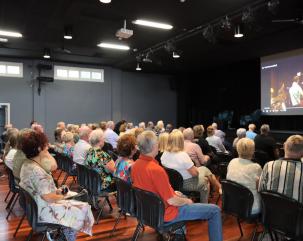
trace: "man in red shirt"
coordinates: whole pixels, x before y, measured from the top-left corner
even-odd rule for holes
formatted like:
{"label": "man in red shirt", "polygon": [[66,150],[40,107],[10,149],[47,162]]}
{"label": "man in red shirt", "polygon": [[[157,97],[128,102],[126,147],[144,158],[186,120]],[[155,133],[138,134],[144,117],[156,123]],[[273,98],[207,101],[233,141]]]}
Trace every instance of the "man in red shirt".
{"label": "man in red shirt", "polygon": [[164,201],[165,207],[164,221],[168,223],[190,220],[208,220],[209,234],[209,241],[223,241],[222,235],[221,212],[218,206],[211,204],[193,203],[190,199],[183,197],[182,193],[173,190],[169,182],[169,179],[165,171],[154,158],[158,153],[158,143],[156,135],[151,131],[145,131],[138,136],[138,144],[141,154],[138,160],[132,165],[131,178],[135,187],[155,193]]}

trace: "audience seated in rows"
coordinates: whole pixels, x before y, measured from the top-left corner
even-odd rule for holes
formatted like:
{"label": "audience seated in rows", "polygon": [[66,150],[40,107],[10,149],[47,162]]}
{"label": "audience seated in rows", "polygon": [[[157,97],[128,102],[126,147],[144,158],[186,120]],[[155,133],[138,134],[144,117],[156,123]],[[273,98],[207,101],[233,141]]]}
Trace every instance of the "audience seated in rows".
{"label": "audience seated in rows", "polygon": [[12,170],[13,170],[13,160],[15,155],[17,151],[17,142],[18,132],[20,131],[16,131],[11,133],[9,139],[7,143],[9,144],[9,150],[7,154],[5,155],[4,156],[4,162],[6,166]]}
{"label": "audience seated in rows", "polygon": [[114,149],[116,149],[117,145],[117,141],[119,137],[117,133],[115,132],[114,131],[115,125],[113,121],[108,121],[107,124],[107,128],[105,132],[104,133],[105,140],[106,142],[111,144]]}
{"label": "audience seated in rows", "polygon": [[[191,200],[185,197],[179,192],[175,192],[170,185],[168,177],[165,171],[154,158],[158,153],[157,137],[153,131],[144,131],[138,138],[138,144],[141,154],[139,158],[132,167],[131,178],[135,187],[152,192],[160,196],[165,205],[164,221],[169,224],[181,221],[192,220],[208,220],[209,234],[209,241],[223,241],[222,233],[221,214],[218,206],[211,204],[205,204],[197,203],[193,204]],[[178,131],[178,135],[183,138],[182,132]],[[170,135],[174,133],[173,131]]]}
{"label": "audience seated in rows", "polygon": [[264,167],[260,178],[259,187],[259,191],[268,190],[280,193],[296,200],[303,203],[303,163],[302,159],[303,155],[303,137],[299,135],[293,135],[288,138],[284,144],[285,155],[282,159],[273,161],[266,163]]}
{"label": "audience seated in rows", "polygon": [[204,132],[204,126],[202,125],[196,125],[193,127],[194,135],[194,142],[198,144],[199,145],[201,149],[204,154],[210,156],[212,159],[214,154],[210,146],[206,140],[205,140],[203,136]]}
{"label": "audience seated in rows", "polygon": [[257,134],[255,132],[256,127],[255,124],[249,124],[248,129],[248,131],[246,133],[246,137],[250,139],[254,140],[254,138],[255,138]]}
{"label": "audience seated in rows", "polygon": [[240,128],[238,130],[237,128],[236,134],[238,136],[234,139],[233,144],[233,148],[236,148],[237,146],[237,142],[241,139],[245,137],[246,137],[246,129],[244,128]]}
{"label": "audience seated in rows", "polygon": [[187,153],[184,150],[184,138],[182,133],[178,130],[174,130],[173,132],[169,134],[168,142],[166,150],[163,154],[161,158],[161,162],[163,166],[169,168],[173,169],[177,171],[182,175],[183,179],[183,189],[187,191],[196,191],[200,192],[200,202],[206,203],[208,202],[209,188],[209,180],[216,189],[220,189],[221,186],[216,179],[209,169],[203,166],[197,167],[194,164]]}
{"label": "audience seated in rows", "polygon": [[161,162],[161,158],[163,154],[167,147],[168,140],[169,134],[165,132],[163,133],[161,133],[158,138],[158,153],[155,158],[159,163],[161,165],[162,165]]}
{"label": "audience seated in rows", "polygon": [[206,141],[207,141],[209,145],[214,147],[218,153],[224,153],[228,154],[228,152],[225,148],[220,137],[216,136],[215,133],[215,129],[211,126],[210,125],[207,129],[207,136]]}
{"label": "audience seated in rows", "polygon": [[73,159],[74,147],[75,145],[74,140],[74,136],[72,132],[65,132],[65,133],[62,138],[63,144],[64,142],[63,147],[63,151],[62,153],[72,159]]}
{"label": "audience seated in rows", "polygon": [[78,164],[83,165],[88,151],[91,147],[92,146],[88,143],[89,139],[89,136],[91,132],[91,130],[88,126],[84,126],[79,129],[79,140],[74,147],[73,161]]}
{"label": "audience seated in rows", "polygon": [[[22,150],[28,159],[22,165],[20,176],[20,186],[30,193],[36,201],[38,208],[38,222],[44,222],[63,225],[63,230],[66,240],[71,241],[75,241],[78,230],[84,232],[92,236],[92,227],[94,223],[94,218],[89,204],[88,203],[71,200],[64,200],[65,196],[61,194],[62,190],[56,188],[54,181],[51,175],[42,168],[44,162],[52,158],[48,151],[48,141],[46,135],[40,132],[33,131],[25,133],[21,144]],[[52,167],[50,171],[56,170],[57,167]],[[77,193],[71,193],[71,195],[75,195]]]}
{"label": "audience seated in rows", "polygon": [[135,153],[137,152],[137,147],[136,149],[137,142],[135,136],[130,134],[125,134],[119,138],[117,146],[118,158],[115,163],[115,167],[114,176],[119,178],[129,183],[131,183],[130,176],[130,170],[131,166],[134,162],[132,158]]}
{"label": "audience seated in rows", "polygon": [[91,132],[89,138],[89,142],[91,146],[91,147],[87,152],[85,160],[85,165],[98,171],[102,180],[102,185],[100,189],[105,190],[110,187],[113,181],[112,174],[115,170],[115,164],[110,155],[102,150],[102,148],[104,144],[104,135],[102,130],[98,129]]}
{"label": "audience seated in rows", "polygon": [[254,141],[248,138],[242,138],[237,142],[236,146],[239,157],[231,160],[228,166],[227,170],[227,174],[226,179],[234,181],[248,188],[252,192],[254,197],[254,201],[252,209],[252,214],[256,214],[260,212],[261,206],[261,199],[258,193],[257,189],[260,177],[262,170],[261,166],[258,164],[253,162],[253,158],[255,147]]}

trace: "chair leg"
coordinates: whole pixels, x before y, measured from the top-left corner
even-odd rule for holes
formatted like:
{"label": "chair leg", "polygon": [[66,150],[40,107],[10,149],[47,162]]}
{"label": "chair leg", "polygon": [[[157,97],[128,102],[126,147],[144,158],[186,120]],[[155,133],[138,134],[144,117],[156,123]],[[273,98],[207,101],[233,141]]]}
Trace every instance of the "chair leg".
{"label": "chair leg", "polygon": [[30,241],[32,237],[33,234],[33,230],[31,230],[31,231],[27,237],[26,241]]}
{"label": "chair leg", "polygon": [[13,236],[15,238],[17,234],[17,233],[19,230],[26,215],[25,213],[24,213],[20,221],[19,222],[18,226],[17,227]]}
{"label": "chair leg", "polygon": [[124,213],[121,211],[116,219],[113,229],[110,235],[110,237],[113,237],[114,233],[116,230],[116,228],[121,218],[121,217]]}
{"label": "chair leg", "polygon": [[10,189],[6,196],[4,201],[7,202],[7,200],[11,192]]}
{"label": "chair leg", "polygon": [[277,239],[275,239],[272,231],[270,229],[269,232],[271,241],[275,241]]}
{"label": "chair leg", "polygon": [[58,177],[57,180],[58,182],[63,171],[61,169]]}
{"label": "chair leg", "polygon": [[262,233],[260,238],[259,241],[263,241],[266,231],[264,230]]}
{"label": "chair leg", "polygon": [[12,202],[12,206],[11,206],[6,218],[7,221],[9,217],[17,201],[19,197],[19,192],[15,199],[13,203]]}
{"label": "chair leg", "polygon": [[100,206],[100,211],[99,211],[96,221],[96,223],[97,225],[102,214],[106,201],[106,198],[102,203],[101,208]]}
{"label": "chair leg", "polygon": [[241,236],[242,238],[243,234],[243,233],[241,225],[240,220],[241,219],[237,218],[238,225],[240,230]]}
{"label": "chair leg", "polygon": [[46,237],[46,230],[43,234],[41,241],[44,241]]}
{"label": "chair leg", "polygon": [[133,241],[137,241],[140,231],[140,230],[142,226],[141,222],[140,224],[139,222],[138,224],[133,235],[132,240]]}
{"label": "chair leg", "polygon": [[256,222],[256,225],[252,236],[251,241],[254,241],[257,230],[258,226],[258,222]]}
{"label": "chair leg", "polygon": [[110,211],[114,210],[113,209],[108,197],[105,198],[108,205],[109,205]]}
{"label": "chair leg", "polygon": [[14,200],[15,197],[17,193],[13,193],[13,194],[10,199],[6,207],[6,209],[9,209],[11,205]]}

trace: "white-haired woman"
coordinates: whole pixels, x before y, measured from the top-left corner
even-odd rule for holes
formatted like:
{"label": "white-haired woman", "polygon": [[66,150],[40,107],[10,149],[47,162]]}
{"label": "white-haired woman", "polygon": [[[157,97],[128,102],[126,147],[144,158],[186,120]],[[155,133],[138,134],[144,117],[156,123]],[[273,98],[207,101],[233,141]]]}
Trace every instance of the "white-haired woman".
{"label": "white-haired woman", "polygon": [[206,165],[210,158],[208,155],[204,155],[199,145],[193,142],[194,140],[194,133],[192,129],[190,128],[188,128],[183,131],[184,141],[184,148],[185,152],[189,155],[191,159],[195,164],[196,167],[200,167],[202,165]]}
{"label": "white-haired woman", "polygon": [[63,154],[67,156],[72,159],[73,158],[74,146],[75,145],[74,138],[74,134],[71,132],[64,132],[66,133],[62,136],[62,140],[64,144],[63,145]]}
{"label": "white-haired woman", "polygon": [[115,164],[110,155],[103,151],[102,152],[102,148],[104,145],[104,138],[103,131],[99,129],[98,129],[91,132],[89,138],[89,142],[92,147],[88,150],[85,161],[85,165],[95,169],[98,171],[102,180],[102,190],[105,190],[110,187],[110,186],[112,182],[112,174],[115,170]]}
{"label": "white-haired woman", "polygon": [[236,134],[238,136],[234,139],[233,144],[233,148],[235,148],[236,150],[237,143],[239,140],[245,137],[246,137],[246,129],[244,128],[240,128],[238,130],[237,128]]}
{"label": "white-haired woman", "polygon": [[237,146],[237,151],[239,155],[239,158],[235,158],[231,160],[228,166],[227,174],[226,178],[230,180],[234,181],[250,189],[254,196],[254,201],[252,209],[252,213],[255,214],[260,212],[260,196],[257,191],[258,184],[262,169],[260,165],[252,161],[253,155],[254,155],[255,147],[254,141],[248,138],[243,138],[238,141]]}

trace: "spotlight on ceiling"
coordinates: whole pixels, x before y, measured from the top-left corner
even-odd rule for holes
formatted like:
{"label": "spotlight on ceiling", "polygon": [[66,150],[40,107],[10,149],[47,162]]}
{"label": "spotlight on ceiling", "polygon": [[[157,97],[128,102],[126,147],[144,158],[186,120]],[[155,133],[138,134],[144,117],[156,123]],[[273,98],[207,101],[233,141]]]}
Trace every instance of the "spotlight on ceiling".
{"label": "spotlight on ceiling", "polygon": [[173,58],[176,58],[174,59],[179,58],[181,57],[181,55],[180,51],[176,51],[178,50],[174,51],[173,52]]}
{"label": "spotlight on ceiling", "polygon": [[273,14],[277,14],[280,2],[278,1],[280,0],[270,0],[269,2],[268,0],[267,6],[269,11]]}
{"label": "spotlight on ceiling", "polygon": [[215,43],[216,41],[215,35],[214,33],[214,29],[212,25],[208,25],[208,26],[204,28],[202,33],[204,37],[207,41],[211,43]]}
{"label": "spotlight on ceiling", "polygon": [[235,26],[235,32],[234,37],[237,38],[241,38],[245,35],[243,33],[243,29],[242,25],[239,24]]}
{"label": "spotlight on ceiling", "polygon": [[148,51],[144,57],[143,57],[142,61],[146,63],[152,63],[153,62],[151,58],[152,53],[150,50],[149,53]]}
{"label": "spotlight on ceiling", "polygon": [[150,27],[162,29],[167,30],[169,30],[173,28],[173,26],[168,24],[156,22],[145,20],[138,19],[138,20],[133,21],[133,25],[134,24]]}
{"label": "spotlight on ceiling", "polygon": [[106,48],[121,50],[129,50],[130,48],[129,46],[125,45],[116,44],[101,42],[103,43],[98,44],[99,47]]}
{"label": "spotlight on ceiling", "polygon": [[50,54],[50,49],[49,48],[45,48],[44,51],[43,58],[48,59],[52,58],[51,57]]}
{"label": "spotlight on ceiling", "polygon": [[8,39],[6,38],[0,38],[0,42],[3,43],[9,42],[8,41]]}
{"label": "spotlight on ceiling", "polygon": [[22,36],[22,34],[18,32],[7,31],[5,30],[0,30],[0,36],[4,36],[11,37],[21,38]]}
{"label": "spotlight on ceiling", "polygon": [[141,71],[143,69],[140,67],[140,63],[138,62],[136,67],[136,71]]}
{"label": "spotlight on ceiling", "polygon": [[229,17],[228,16],[224,16],[226,17],[222,19],[220,23],[220,27],[225,30],[228,31],[231,29],[231,25],[232,25]]}
{"label": "spotlight on ceiling", "polygon": [[72,33],[72,27],[70,26],[66,26],[64,29],[64,39],[65,39],[69,40],[73,38]]}
{"label": "spotlight on ceiling", "polygon": [[111,2],[111,0],[100,0],[101,3],[103,3],[107,4]]}
{"label": "spotlight on ceiling", "polygon": [[244,10],[242,14],[242,18],[241,18],[243,23],[249,24],[253,22],[254,22],[254,18],[253,11],[252,12],[251,8],[248,8],[244,9]]}

